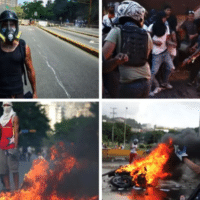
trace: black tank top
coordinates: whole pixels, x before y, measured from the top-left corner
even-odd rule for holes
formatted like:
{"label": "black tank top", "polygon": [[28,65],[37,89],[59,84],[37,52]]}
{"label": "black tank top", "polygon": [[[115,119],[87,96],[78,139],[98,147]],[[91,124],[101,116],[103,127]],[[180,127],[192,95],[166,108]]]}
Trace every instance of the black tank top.
{"label": "black tank top", "polygon": [[1,45],[0,48],[0,94],[6,95],[10,95],[21,94],[23,93],[22,71],[22,56],[21,54],[19,44],[13,52],[5,52],[1,49]]}

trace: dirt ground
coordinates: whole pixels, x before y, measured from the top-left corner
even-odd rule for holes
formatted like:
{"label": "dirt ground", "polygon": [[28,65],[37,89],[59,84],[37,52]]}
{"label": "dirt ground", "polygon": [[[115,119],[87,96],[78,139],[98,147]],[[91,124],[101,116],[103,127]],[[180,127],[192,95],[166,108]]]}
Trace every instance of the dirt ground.
{"label": "dirt ground", "polygon": [[195,85],[189,86],[187,84],[189,76],[189,72],[186,70],[177,70],[171,75],[170,79],[170,83],[173,87],[174,88],[169,90],[165,89],[161,91],[161,92],[157,94],[153,97],[149,97],[152,98],[200,98],[200,93],[197,92],[196,87]]}

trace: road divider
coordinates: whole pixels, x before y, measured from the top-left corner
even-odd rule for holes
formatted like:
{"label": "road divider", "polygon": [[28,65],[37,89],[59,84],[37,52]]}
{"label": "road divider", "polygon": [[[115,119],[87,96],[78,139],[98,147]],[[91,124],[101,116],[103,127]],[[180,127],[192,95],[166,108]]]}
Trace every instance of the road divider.
{"label": "road divider", "polygon": [[67,28],[59,27],[60,29],[72,32],[85,35],[87,36],[96,37],[94,38],[99,38],[99,36],[97,35],[92,34],[79,31],[72,30]]}
{"label": "road divider", "polygon": [[95,49],[81,43],[71,39],[63,36],[52,31],[48,30],[41,26],[37,26],[41,29],[61,39],[81,49],[97,57],[99,57],[99,51]]}

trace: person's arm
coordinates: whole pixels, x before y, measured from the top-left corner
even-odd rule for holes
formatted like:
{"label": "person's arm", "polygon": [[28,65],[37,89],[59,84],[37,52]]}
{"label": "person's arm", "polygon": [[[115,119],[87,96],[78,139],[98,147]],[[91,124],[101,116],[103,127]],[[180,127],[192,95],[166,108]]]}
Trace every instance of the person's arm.
{"label": "person's arm", "polygon": [[105,60],[103,63],[103,73],[108,73],[114,70],[118,65],[123,64],[123,63],[128,61],[128,57],[127,54],[120,53],[118,54],[113,58],[112,58],[109,60]]}
{"label": "person's arm", "polygon": [[184,157],[183,160],[184,163],[192,170],[198,174],[200,174],[200,166],[198,166],[198,165],[194,163],[190,160],[188,158]]}
{"label": "person's arm", "polygon": [[14,132],[15,144],[15,148],[19,147],[18,146],[19,131],[19,120],[18,116],[15,116],[13,120],[13,126]]}
{"label": "person's arm", "polygon": [[197,37],[198,37],[198,33],[191,35],[189,35],[189,39],[192,40]]}
{"label": "person's arm", "polygon": [[[166,41],[167,45],[172,46],[173,46],[175,49],[177,45],[176,41],[175,43],[176,39],[174,37],[172,33],[171,35],[169,35],[167,36],[167,40]],[[175,39],[175,41],[173,40]]]}
{"label": "person's arm", "polygon": [[197,48],[195,52],[190,56],[183,61],[182,66],[182,67],[185,66],[185,65],[190,63],[196,59],[200,54],[200,47],[198,48]]}
{"label": "person's arm", "polygon": [[116,47],[116,44],[112,42],[108,41],[106,41],[103,47],[102,52],[105,59],[105,60],[109,60],[107,59],[111,58],[112,55]]}
{"label": "person's arm", "polygon": [[35,72],[32,62],[31,53],[30,49],[28,45],[26,45],[26,53],[25,64],[27,71],[28,77],[31,84],[32,89],[33,93],[33,98],[37,98],[36,85],[36,81]]}

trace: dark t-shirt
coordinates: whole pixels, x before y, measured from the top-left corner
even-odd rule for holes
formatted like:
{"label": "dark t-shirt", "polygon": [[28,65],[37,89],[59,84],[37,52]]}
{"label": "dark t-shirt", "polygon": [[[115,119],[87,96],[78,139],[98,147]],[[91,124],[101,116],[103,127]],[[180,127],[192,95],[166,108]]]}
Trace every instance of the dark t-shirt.
{"label": "dark t-shirt", "polygon": [[185,30],[188,35],[193,35],[197,33],[198,33],[196,24],[194,22],[186,21],[181,25],[181,27],[184,31]]}
{"label": "dark t-shirt", "polygon": [[186,20],[181,26],[182,29],[186,31],[186,38],[183,40],[190,41],[192,47],[194,45],[197,40],[197,37],[195,37],[195,38],[191,40],[189,39],[189,35],[193,35],[197,33],[198,33],[197,25],[193,22],[189,21]]}
{"label": "dark t-shirt", "polygon": [[172,15],[167,19],[169,26],[170,30],[170,34],[172,31],[176,31],[177,21],[176,17]]}

